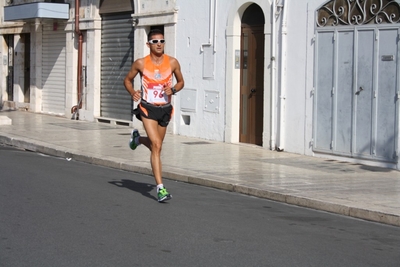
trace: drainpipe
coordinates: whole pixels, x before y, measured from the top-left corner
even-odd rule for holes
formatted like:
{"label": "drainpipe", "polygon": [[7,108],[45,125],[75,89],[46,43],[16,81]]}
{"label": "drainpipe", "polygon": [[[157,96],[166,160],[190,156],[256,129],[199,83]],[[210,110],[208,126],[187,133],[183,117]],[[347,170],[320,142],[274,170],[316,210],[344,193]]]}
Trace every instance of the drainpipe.
{"label": "drainpipe", "polygon": [[286,122],[285,118],[286,112],[286,93],[287,85],[286,87],[287,82],[286,78],[287,64],[287,0],[282,0],[279,7],[282,11],[282,18],[281,41],[281,68],[280,79],[281,85],[280,108],[280,127],[279,144],[277,150],[279,151],[283,151],[285,146],[285,138]]}
{"label": "drainpipe", "polygon": [[78,121],[79,117],[79,111],[82,107],[82,55],[83,39],[83,35],[79,27],[79,16],[80,2],[79,0],[75,0],[75,32],[78,36],[78,56],[77,77],[77,98],[78,104],[72,107],[70,112],[74,114],[72,118],[74,118],[75,117]]}
{"label": "drainpipe", "polygon": [[272,9],[272,24],[271,43],[272,41],[271,50],[271,104],[271,125],[270,142],[270,146],[271,150],[275,150],[276,146],[276,136],[275,129],[276,129],[275,125],[276,103],[275,99],[276,91],[276,61],[275,63],[276,55],[275,57],[276,49],[276,31],[275,27],[276,23],[275,24],[276,18],[276,1],[278,0],[273,0]]}
{"label": "drainpipe", "polygon": [[205,43],[201,44],[201,52],[202,52],[205,50],[203,49],[205,46],[210,47],[208,46],[213,46],[213,52],[216,53],[216,43],[215,45],[216,39],[216,24],[217,0],[209,0],[210,15],[209,20],[209,36],[208,43]]}
{"label": "drainpipe", "polygon": [[214,49],[214,53],[216,53],[216,46],[217,30],[217,0],[214,0],[214,29],[213,33],[214,33],[213,41]]}

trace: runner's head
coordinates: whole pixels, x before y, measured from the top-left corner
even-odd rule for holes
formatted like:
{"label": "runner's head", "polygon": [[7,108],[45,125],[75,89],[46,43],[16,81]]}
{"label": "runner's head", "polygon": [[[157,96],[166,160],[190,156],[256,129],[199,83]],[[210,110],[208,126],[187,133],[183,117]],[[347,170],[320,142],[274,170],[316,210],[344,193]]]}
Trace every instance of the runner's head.
{"label": "runner's head", "polygon": [[157,29],[153,29],[155,30],[151,30],[148,35],[148,40],[147,45],[150,49],[150,53],[155,55],[160,56],[164,53],[164,49],[165,41],[164,36],[161,30]]}
{"label": "runner's head", "polygon": [[148,34],[148,41],[149,41],[153,39],[157,39],[152,36],[158,35],[160,35],[163,37],[160,39],[164,39],[164,36],[162,31],[158,29],[152,29]]}

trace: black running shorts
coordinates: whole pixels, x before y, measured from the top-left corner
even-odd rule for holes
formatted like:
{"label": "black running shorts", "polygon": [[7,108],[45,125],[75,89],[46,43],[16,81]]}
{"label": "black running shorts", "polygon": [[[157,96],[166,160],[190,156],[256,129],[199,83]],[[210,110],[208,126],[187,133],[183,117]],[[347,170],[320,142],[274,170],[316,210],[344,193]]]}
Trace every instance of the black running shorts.
{"label": "black running shorts", "polygon": [[169,103],[165,105],[159,106],[155,106],[157,105],[150,104],[142,100],[138,107],[139,112],[140,116],[142,116],[149,119],[157,121],[159,125],[163,127],[167,127],[172,116],[173,112],[173,106]]}

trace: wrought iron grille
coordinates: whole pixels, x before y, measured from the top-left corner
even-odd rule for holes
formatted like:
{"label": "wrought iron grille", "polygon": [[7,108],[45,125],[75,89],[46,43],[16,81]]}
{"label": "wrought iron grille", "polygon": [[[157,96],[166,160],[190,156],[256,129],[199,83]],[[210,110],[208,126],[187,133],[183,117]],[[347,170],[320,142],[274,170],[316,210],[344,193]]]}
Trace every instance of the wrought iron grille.
{"label": "wrought iron grille", "polygon": [[377,24],[389,23],[390,24],[398,23],[400,20],[400,4],[395,0],[332,0],[327,3],[317,10],[317,22],[316,20],[317,27],[345,25],[354,25]]}

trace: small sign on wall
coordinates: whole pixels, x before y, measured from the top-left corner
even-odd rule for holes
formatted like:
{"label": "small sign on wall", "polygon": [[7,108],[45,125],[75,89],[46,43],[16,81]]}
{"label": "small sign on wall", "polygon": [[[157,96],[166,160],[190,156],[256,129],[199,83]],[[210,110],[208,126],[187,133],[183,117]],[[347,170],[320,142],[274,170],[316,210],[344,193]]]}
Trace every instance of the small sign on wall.
{"label": "small sign on wall", "polygon": [[235,69],[240,69],[240,50],[235,50]]}
{"label": "small sign on wall", "polygon": [[394,61],[394,55],[384,55],[381,57],[382,61]]}

